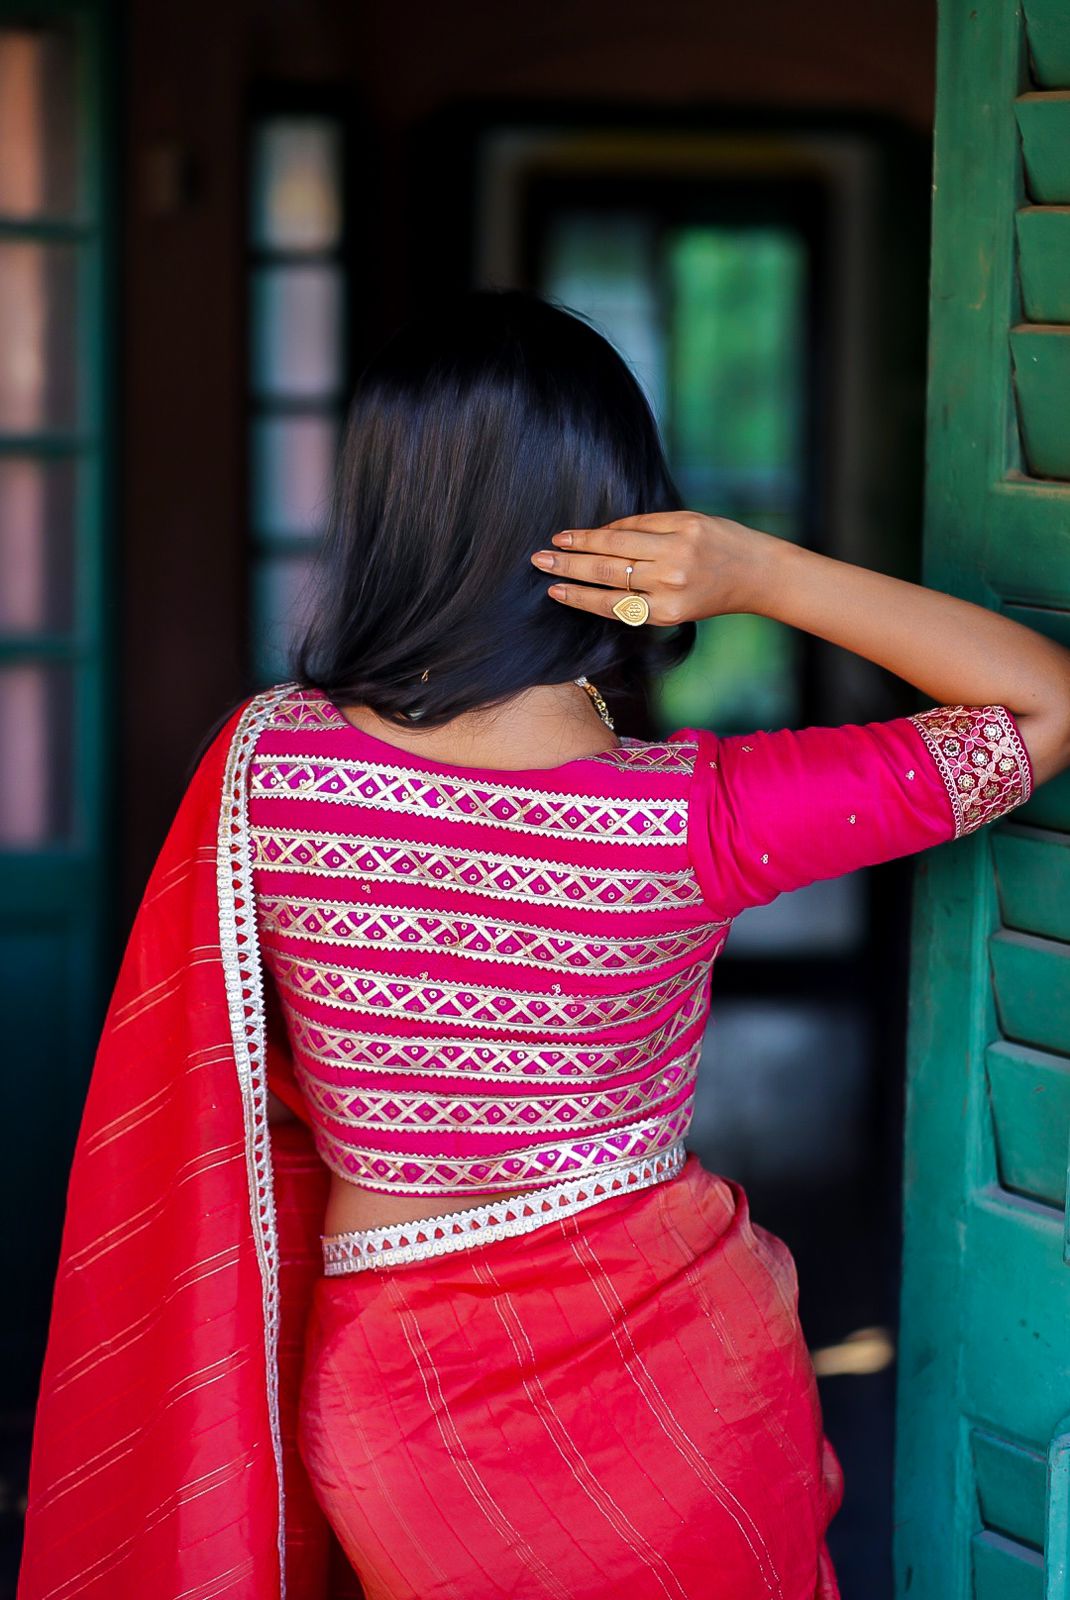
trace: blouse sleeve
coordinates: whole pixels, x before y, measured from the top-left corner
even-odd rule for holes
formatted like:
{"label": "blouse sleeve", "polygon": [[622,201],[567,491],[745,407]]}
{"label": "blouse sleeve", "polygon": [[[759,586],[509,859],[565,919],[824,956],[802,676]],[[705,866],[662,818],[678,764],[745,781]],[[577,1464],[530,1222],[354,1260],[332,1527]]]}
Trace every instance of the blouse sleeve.
{"label": "blouse sleeve", "polygon": [[1027,801],[1033,786],[1033,769],[1015,719],[1004,706],[942,706],[885,722],[781,730],[720,738],[711,732],[691,730],[698,746],[689,807],[688,835],[691,858],[707,903],[726,917],[812,882],[913,853],[971,832]]}

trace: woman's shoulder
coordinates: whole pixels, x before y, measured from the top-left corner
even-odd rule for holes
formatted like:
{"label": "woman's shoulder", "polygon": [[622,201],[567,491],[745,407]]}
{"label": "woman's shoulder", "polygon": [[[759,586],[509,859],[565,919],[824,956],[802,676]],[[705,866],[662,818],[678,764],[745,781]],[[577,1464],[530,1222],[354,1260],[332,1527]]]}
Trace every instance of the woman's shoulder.
{"label": "woman's shoulder", "polygon": [[[618,775],[627,783],[642,777],[691,778],[705,733],[692,727],[682,727],[653,739],[628,734],[620,735],[616,746],[553,766],[500,771],[462,765],[456,767],[457,775],[497,777],[504,784],[557,787],[603,781],[611,774]],[[304,751],[342,759],[359,751],[366,755],[386,756],[391,747],[351,723],[323,690],[289,681],[268,687],[246,701],[247,718],[255,725],[259,749],[274,749],[283,740],[294,735]],[[399,764],[444,771],[452,764],[429,759],[398,745],[391,756]],[[318,739],[319,734],[336,736]]]}
{"label": "woman's shoulder", "polygon": [[301,685],[294,681],[285,681],[266,687],[250,699],[250,708],[256,707],[265,718],[264,726],[276,730],[290,729],[297,730],[333,729],[337,727],[341,714],[322,690]]}
{"label": "woman's shoulder", "polygon": [[660,738],[647,739],[631,735],[622,735],[617,748],[603,752],[589,759],[595,762],[609,763],[635,773],[661,773],[690,776],[693,771],[703,735],[699,729],[679,728]]}

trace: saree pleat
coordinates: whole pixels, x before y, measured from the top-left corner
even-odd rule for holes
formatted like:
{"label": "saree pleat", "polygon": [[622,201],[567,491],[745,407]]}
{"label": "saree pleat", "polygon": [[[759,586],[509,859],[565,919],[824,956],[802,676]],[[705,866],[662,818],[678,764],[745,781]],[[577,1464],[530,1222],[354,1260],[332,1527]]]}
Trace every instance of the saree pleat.
{"label": "saree pleat", "polygon": [[601,1599],[618,1593],[639,1600],[835,1600],[839,1593],[824,1538],[844,1492],[839,1462],[823,1435],[816,1383],[797,1315],[797,1279],[787,1247],[750,1220],[746,1196],[735,1183],[707,1172],[692,1152],[677,1178],[549,1223],[528,1236],[495,1241],[470,1251],[322,1280],[315,1286],[307,1342],[298,1444],[318,1499],[370,1600]]}

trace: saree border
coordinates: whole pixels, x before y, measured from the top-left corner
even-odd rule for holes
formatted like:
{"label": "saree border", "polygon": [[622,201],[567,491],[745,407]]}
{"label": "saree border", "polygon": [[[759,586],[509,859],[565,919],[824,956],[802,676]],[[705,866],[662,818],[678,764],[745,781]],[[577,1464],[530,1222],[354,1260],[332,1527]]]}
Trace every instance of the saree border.
{"label": "saree border", "polygon": [[263,978],[253,887],[248,806],[248,773],[259,735],[270,722],[280,702],[293,692],[297,684],[289,682],[255,693],[244,708],[231,739],[222,784],[216,854],[219,939],[234,1057],[243,1110],[245,1152],[251,1221],[261,1279],[268,1418],[278,1486],[279,1598],[286,1600],[286,1513],[279,1394],[278,1348],[280,1311],[279,1252],[267,1107],[266,1030]]}
{"label": "saree border", "polygon": [[1012,714],[1002,705],[969,706],[958,704],[933,707],[908,718],[921,736],[945,786],[954,815],[955,839],[962,838],[1029,800],[1033,787],[1033,765]]}

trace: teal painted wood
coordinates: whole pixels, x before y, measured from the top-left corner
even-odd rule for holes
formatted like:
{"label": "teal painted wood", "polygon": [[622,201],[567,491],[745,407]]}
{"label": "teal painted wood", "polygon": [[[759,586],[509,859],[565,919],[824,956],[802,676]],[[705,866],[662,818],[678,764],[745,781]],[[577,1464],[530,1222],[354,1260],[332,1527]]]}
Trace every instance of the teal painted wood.
{"label": "teal painted wood", "polygon": [[998,1534],[986,1531],[976,1536],[973,1544],[974,1594],[977,1600],[1044,1600],[1043,1589],[1044,1583],[1042,1558],[1037,1553],[1020,1546]]}
{"label": "teal painted wood", "polygon": [[1070,255],[1070,207],[1028,206],[1020,209],[1017,215],[1018,248],[1024,313],[1029,322],[1070,324],[1070,275],[1065,268]]}
{"label": "teal painted wood", "polygon": [[998,1185],[994,1178],[971,1195],[963,1216],[962,1282],[960,1304],[961,1347],[956,1388],[960,1412],[996,1435],[1046,1452],[1058,1423],[1060,1382],[1066,1361],[1067,1329],[1070,1325],[1070,1276],[1062,1262],[1063,1216],[1059,1210],[1003,1191]]}
{"label": "teal painted wood", "polygon": [[1070,648],[1070,610],[1061,610],[1022,605],[1007,601],[1002,607],[1004,613]]}
{"label": "teal painted wood", "polygon": [[1002,923],[1007,927],[1070,943],[1070,834],[1057,830],[1043,830],[1037,827],[1009,825],[995,832],[992,840]]}
{"label": "teal painted wood", "polygon": [[1059,1424],[1049,1452],[1047,1475],[1047,1516],[1045,1542],[1046,1564],[1044,1600],[1070,1600],[1070,1416],[1066,1416]]}
{"label": "teal painted wood", "polygon": [[1003,1187],[1041,1201],[1062,1211],[1067,1197],[1067,1152],[1070,1147],[1070,1059],[999,1039],[988,1047],[986,1060],[997,1161],[997,1176]]}
{"label": "teal painted wood", "polygon": [[[1063,479],[1070,478],[1070,431],[1066,424],[1066,398],[1070,391],[1070,327],[1024,324],[1011,332],[1014,373],[1025,452],[1029,470],[1036,476]],[[1067,137],[1070,146],[1070,126],[1068,122]]]}
{"label": "teal painted wood", "polygon": [[1070,201],[1070,94],[1061,90],[1052,92],[1029,91],[1018,98],[1016,110],[1022,141],[1029,197],[1034,201],[1044,204],[1062,204]]}
{"label": "teal painted wood", "polygon": [[[1043,787],[1009,822],[929,853],[916,864],[910,987],[904,1171],[904,1243],[897,1430],[895,1573],[900,1600],[1001,1600],[1046,1594],[1044,1557],[1037,1547],[1041,1499],[1038,1473],[1070,1407],[1070,1271],[1066,1265],[1067,1071],[1070,1059],[1070,957],[1065,908],[1058,899],[1070,818],[1070,775]],[[1023,13],[1011,0],[942,0],[939,15],[934,177],[924,576],[928,584],[1014,615],[1061,638],[1070,624],[1070,482],[1059,452],[1023,450],[1012,360],[1012,327],[1026,353],[1055,341],[1034,331],[1020,291],[1017,218],[1030,202],[1055,203],[1069,183],[1066,94],[1036,94]],[[1060,264],[1043,238],[1044,296],[1060,306],[1070,294],[1070,257]],[[1053,380],[1051,363],[1044,380],[1062,417],[1070,408],[1070,372]],[[1047,1493],[1047,1538],[1054,1540],[1053,1498]],[[1018,125],[1030,149],[1028,183]],[[1051,478],[1035,477],[1042,454]]]}
{"label": "teal painted wood", "polygon": [[1070,83],[1070,9],[1064,0],[1024,0],[1030,55],[1037,83],[1044,88],[1056,88]]}
{"label": "teal painted wood", "polygon": [[1064,772],[1036,790],[1028,803],[1017,812],[1018,820],[1044,828],[1067,830],[1070,826],[1070,772]]}
{"label": "teal painted wood", "polygon": [[977,1430],[972,1435],[972,1455],[982,1518],[987,1528],[1039,1551],[1043,1549],[1047,1494],[1046,1489],[1047,1463],[1043,1455]]}
{"label": "teal painted wood", "polygon": [[991,965],[1000,1030],[1005,1038],[1042,1049],[1058,1051],[1064,1048],[1070,1032],[1070,945],[1008,929],[998,929],[990,940]]}

